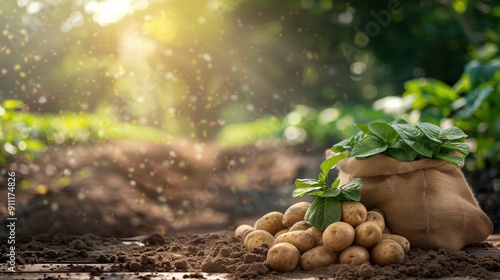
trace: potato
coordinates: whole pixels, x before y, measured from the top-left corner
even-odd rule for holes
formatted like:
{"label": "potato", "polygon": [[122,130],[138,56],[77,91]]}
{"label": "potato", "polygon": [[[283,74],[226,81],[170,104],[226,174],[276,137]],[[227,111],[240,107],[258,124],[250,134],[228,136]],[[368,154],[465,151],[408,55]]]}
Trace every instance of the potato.
{"label": "potato", "polygon": [[266,214],[259,219],[255,222],[254,228],[260,230],[265,230],[269,232],[269,233],[273,235],[277,233],[279,231],[285,228],[287,228],[282,224],[283,214],[280,212],[275,211]]}
{"label": "potato", "polygon": [[322,238],[324,245],[329,249],[333,251],[341,251],[349,247],[353,243],[355,236],[355,231],[353,227],[349,224],[345,222],[335,222],[330,225],[324,230]]}
{"label": "potato", "polygon": [[341,221],[345,222],[349,224],[354,227],[366,221],[367,214],[367,210],[365,206],[361,203],[360,202],[348,201],[341,201]]}
{"label": "potato", "polygon": [[275,238],[268,232],[264,230],[254,230],[247,234],[247,235],[244,240],[244,244],[247,250],[251,250],[251,249],[260,247],[265,244],[266,244],[270,246],[274,244]]}
{"label": "potato", "polygon": [[391,231],[386,225],[383,231],[383,233],[389,233],[390,235]]}
{"label": "potato", "polygon": [[355,239],[354,243],[365,248],[370,248],[379,242],[382,238],[382,231],[378,223],[374,221],[368,221],[358,225],[355,229]]}
{"label": "potato", "polygon": [[242,239],[245,240],[246,236],[251,232],[256,230],[252,227],[253,228],[247,229],[245,229],[242,234]]}
{"label": "potato", "polygon": [[405,253],[403,247],[397,242],[393,240],[387,239],[383,239],[376,245],[372,248],[371,253],[371,260],[376,264],[382,266],[386,266],[392,264],[399,264],[403,262]]}
{"label": "potato", "polygon": [[235,236],[239,237],[242,236],[245,231],[250,229],[254,229],[253,226],[247,224],[243,224],[239,226],[235,229]]}
{"label": "potato", "polygon": [[323,245],[322,239],[323,231],[321,231],[315,227],[311,227],[307,229],[306,232],[310,233],[313,237],[315,241],[315,246],[318,246]]}
{"label": "potato", "polygon": [[296,223],[300,221],[303,221],[305,214],[311,203],[307,202],[299,202],[294,204],[287,209],[283,215],[283,217],[282,224],[287,227],[291,227],[292,226]]}
{"label": "potato", "polygon": [[284,233],[288,232],[288,228],[284,228],[286,229],[283,229],[277,232],[274,236],[276,238],[280,235]]}
{"label": "potato", "polygon": [[367,212],[367,216],[366,221],[373,221],[377,222],[377,223],[381,229],[382,232],[385,228],[385,221],[384,217],[380,212],[371,210]]}
{"label": "potato", "polygon": [[312,270],[321,267],[326,267],[332,264],[338,263],[339,261],[340,252],[334,252],[330,250],[324,246],[317,246],[303,253],[300,257],[299,262],[302,268],[306,270]]}
{"label": "potato", "polygon": [[303,230],[307,230],[309,228],[313,226],[309,224],[304,222],[305,221],[300,221],[298,222],[297,222],[289,228],[289,231]]}
{"label": "potato", "polygon": [[293,245],[298,249],[300,253],[302,253],[314,247],[315,242],[313,236],[309,233],[304,230],[296,230],[298,231],[293,231],[282,234],[276,238],[274,244],[285,242],[289,243]]}
{"label": "potato", "polygon": [[369,261],[370,259],[370,255],[368,251],[368,250],[363,247],[359,246],[351,246],[346,249],[341,253],[340,258],[340,263],[342,264],[359,265]]}
{"label": "potato", "polygon": [[385,221],[385,215],[381,210],[377,208],[374,208],[369,211],[371,211],[376,212],[380,214],[381,214]]}
{"label": "potato", "polygon": [[293,270],[297,265],[299,261],[300,253],[296,247],[289,243],[284,242],[282,243],[278,243],[273,245],[269,250],[267,256],[267,263],[273,270],[281,272],[287,272]]}
{"label": "potato", "polygon": [[384,233],[382,235],[382,239],[391,239],[397,242],[401,245],[404,250],[405,254],[406,253],[410,250],[410,242],[404,237],[400,235]]}

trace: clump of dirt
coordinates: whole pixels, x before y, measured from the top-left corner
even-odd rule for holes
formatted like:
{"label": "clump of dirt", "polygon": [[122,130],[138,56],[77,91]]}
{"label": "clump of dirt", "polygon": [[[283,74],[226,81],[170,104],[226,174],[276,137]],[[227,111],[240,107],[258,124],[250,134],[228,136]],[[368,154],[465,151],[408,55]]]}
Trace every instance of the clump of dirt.
{"label": "clump of dirt", "polygon": [[[102,272],[186,272],[203,277],[202,273],[225,273],[231,278],[281,279],[288,277],[306,276],[319,278],[336,277],[340,279],[402,279],[406,278],[475,277],[482,279],[493,279],[500,270],[500,256],[475,256],[464,251],[450,252],[443,250],[433,250],[411,249],[407,254],[402,264],[383,267],[366,263],[360,266],[343,265],[337,264],[307,272],[299,267],[289,273],[277,273],[272,271],[266,263],[267,247],[256,248],[249,251],[244,248],[242,238],[234,236],[232,230],[207,234],[191,234],[180,236],[164,236],[157,233],[139,238],[129,239],[104,238],[89,234],[80,236],[63,235],[49,236],[42,235],[23,239],[17,248],[17,264],[30,264],[54,262],[67,262],[95,264],[94,266],[68,264],[66,270],[73,272],[84,272],[99,276]],[[7,248],[3,245],[0,249],[2,256],[6,256]],[[487,243],[480,244],[486,247],[494,245]],[[5,257],[1,257],[0,262],[6,262]],[[1,244],[6,244],[5,240],[1,240]]]}

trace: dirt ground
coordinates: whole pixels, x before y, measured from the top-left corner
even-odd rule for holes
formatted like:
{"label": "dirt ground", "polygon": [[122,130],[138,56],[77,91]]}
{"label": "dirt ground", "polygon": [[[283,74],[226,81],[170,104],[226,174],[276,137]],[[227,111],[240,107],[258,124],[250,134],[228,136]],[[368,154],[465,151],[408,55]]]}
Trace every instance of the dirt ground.
{"label": "dirt ground", "polygon": [[[86,273],[97,277],[104,272],[189,272],[191,278],[204,278],[202,272],[211,273],[227,273],[230,279],[248,278],[267,279],[283,279],[289,277],[315,277],[319,278],[334,277],[341,279],[403,279],[408,278],[473,277],[477,279],[494,279],[499,275],[492,272],[500,272],[500,256],[474,256],[464,251],[450,252],[443,250],[431,250],[411,249],[407,254],[402,264],[381,267],[367,263],[359,266],[337,264],[307,272],[298,266],[294,271],[287,273],[278,273],[271,270],[265,260],[268,249],[264,246],[247,251],[244,247],[241,237],[235,237],[231,230],[205,234],[188,234],[177,236],[166,236],[156,233],[126,242],[115,238],[103,238],[88,234],[79,236],[63,235],[48,236],[44,235],[21,239],[21,243],[18,247],[17,260],[18,264],[55,263],[90,263],[111,264],[109,269],[97,266],[77,266],[70,264],[58,264],[66,267],[67,271]],[[7,250],[6,246],[1,246],[1,250],[4,257]],[[478,246],[494,246],[487,242]],[[1,244],[6,244],[3,239]]]}

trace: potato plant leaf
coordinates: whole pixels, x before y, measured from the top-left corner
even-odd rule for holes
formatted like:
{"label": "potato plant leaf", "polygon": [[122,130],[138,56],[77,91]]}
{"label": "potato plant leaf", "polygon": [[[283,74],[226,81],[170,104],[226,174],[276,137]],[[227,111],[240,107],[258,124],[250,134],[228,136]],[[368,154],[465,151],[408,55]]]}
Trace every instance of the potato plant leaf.
{"label": "potato plant leaf", "polygon": [[368,125],[369,128],[372,132],[386,143],[389,145],[393,144],[396,141],[397,137],[397,133],[395,129],[391,126],[388,124],[381,122],[374,122]]}
{"label": "potato plant leaf", "polygon": [[343,153],[338,155],[337,155],[327,159],[322,162],[320,166],[321,172],[326,177],[331,169],[336,166],[337,163],[342,159],[347,157],[347,153]]}
{"label": "potato plant leaf", "polygon": [[358,142],[358,144],[354,147],[352,151],[352,155],[357,158],[369,157],[370,156],[384,152],[387,148],[388,146],[376,140],[371,138],[367,138],[362,141]]}
{"label": "potato plant leaf", "polygon": [[462,139],[465,140],[468,135],[463,132],[463,131],[456,127],[452,127],[442,130],[440,133],[440,138],[446,140],[458,140]]}
{"label": "potato plant leaf", "polygon": [[362,179],[356,179],[340,186],[340,179],[335,180],[329,185],[326,179],[330,170],[335,167],[337,163],[348,155],[346,152],[325,160],[321,163],[320,167],[321,171],[318,176],[318,180],[310,179],[296,179],[295,183],[296,187],[292,194],[293,197],[302,197],[306,195],[310,195],[315,197],[315,199],[308,209],[304,219],[307,222],[320,229],[324,229],[330,224],[334,222],[340,221],[341,211],[340,213],[341,206],[340,201],[345,200],[359,201],[361,196],[360,189],[363,183]]}
{"label": "potato plant leaf", "polygon": [[[467,144],[463,143],[468,136],[461,129],[454,127],[443,129],[436,125],[430,123],[422,122],[415,125],[409,123],[404,120],[396,120],[390,123],[378,122],[373,122],[369,125],[361,124],[355,124],[361,131],[357,134],[336,144],[332,148],[333,151],[338,152],[351,151],[351,155],[357,159],[362,160],[377,154],[383,154],[406,162],[420,159],[424,157],[440,159],[447,161],[455,165],[459,166],[463,165],[463,158],[470,153],[470,148]],[[455,152],[460,153],[463,157],[451,154]]]}
{"label": "potato plant leaf", "polygon": [[440,139],[439,140],[440,136],[441,129],[439,126],[429,123],[420,123],[415,126],[422,131],[429,139],[438,143],[442,143]]}
{"label": "potato plant leaf", "polygon": [[295,183],[296,188],[305,188],[313,186],[319,185],[318,180],[310,179],[297,179],[296,178]]}
{"label": "potato plant leaf", "polygon": [[338,197],[317,197],[312,203],[308,209],[305,215],[305,221],[309,223],[318,229],[323,230],[331,224],[337,221],[340,221],[341,215],[341,206],[340,201]]}

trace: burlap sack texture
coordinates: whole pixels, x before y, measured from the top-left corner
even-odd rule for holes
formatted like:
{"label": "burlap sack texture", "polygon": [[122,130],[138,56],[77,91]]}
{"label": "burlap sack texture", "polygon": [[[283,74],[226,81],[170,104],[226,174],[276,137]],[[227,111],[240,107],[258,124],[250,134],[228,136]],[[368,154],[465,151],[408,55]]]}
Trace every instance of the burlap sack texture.
{"label": "burlap sack texture", "polygon": [[493,227],[491,222],[487,216],[480,208],[460,168],[441,160],[431,159],[425,159],[409,162],[402,162],[390,157],[382,155],[376,155],[360,161],[353,158],[347,158],[337,163],[341,185],[355,178],[364,178],[364,185],[361,190],[361,202],[369,209],[378,208],[384,213],[387,227],[394,233],[404,236],[409,240],[412,247],[428,249],[445,249],[451,251],[459,250],[466,245],[483,241],[492,233]]}

